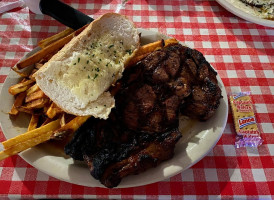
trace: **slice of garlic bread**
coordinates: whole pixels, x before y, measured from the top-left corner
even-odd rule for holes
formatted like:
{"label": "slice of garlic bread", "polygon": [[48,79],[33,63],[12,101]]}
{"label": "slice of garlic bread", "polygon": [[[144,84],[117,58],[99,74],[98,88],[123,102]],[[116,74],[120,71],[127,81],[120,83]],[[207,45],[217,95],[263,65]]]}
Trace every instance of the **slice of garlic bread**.
{"label": "slice of garlic bread", "polygon": [[106,119],[115,104],[114,99],[107,90],[117,79],[121,78],[125,65],[139,47],[139,37],[138,32],[133,23],[124,16],[114,13],[109,13],[102,16],[98,19],[92,22],[81,34],[74,38],[47,62],[35,75],[36,80],[38,85],[45,94],[62,109],[69,113],[80,116],[91,115],[97,118],[101,118]]}

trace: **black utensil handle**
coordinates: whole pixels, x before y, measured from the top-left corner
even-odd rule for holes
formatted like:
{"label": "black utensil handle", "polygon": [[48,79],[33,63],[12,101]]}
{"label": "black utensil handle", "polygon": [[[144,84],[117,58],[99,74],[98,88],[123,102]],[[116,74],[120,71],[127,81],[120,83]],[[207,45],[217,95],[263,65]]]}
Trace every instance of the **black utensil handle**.
{"label": "black utensil handle", "polygon": [[41,0],[39,5],[42,13],[48,15],[52,17],[63,24],[75,30],[80,28],[89,23],[93,21],[94,19],[77,10],[62,2],[58,0]]}

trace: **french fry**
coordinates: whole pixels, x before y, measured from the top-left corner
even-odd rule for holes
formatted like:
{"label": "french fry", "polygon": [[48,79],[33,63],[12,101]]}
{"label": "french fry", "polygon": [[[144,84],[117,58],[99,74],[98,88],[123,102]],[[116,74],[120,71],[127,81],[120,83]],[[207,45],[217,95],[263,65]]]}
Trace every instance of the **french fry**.
{"label": "french fry", "polygon": [[47,119],[40,125],[43,126],[44,126],[54,120],[50,119],[51,118],[45,118]]}
{"label": "french fry", "polygon": [[58,107],[55,103],[52,102],[46,113],[46,114],[49,118],[53,118],[58,114],[62,113],[63,111],[62,109]]}
{"label": "french fry", "polygon": [[27,103],[38,99],[42,99],[42,98],[46,97],[46,96],[42,90],[39,90],[26,96],[25,101]]}
{"label": "french fry", "polygon": [[47,112],[52,102],[49,98],[49,102],[44,106],[43,111],[43,113],[46,117],[46,112]]}
{"label": "french fry", "polygon": [[20,76],[24,78],[28,77],[28,74],[26,74],[22,72],[18,71],[20,70],[15,67],[10,68]]}
{"label": "french fry", "polygon": [[168,46],[174,44],[178,44],[179,42],[174,38],[170,38],[172,39],[168,39],[163,42],[165,42],[165,46]]}
{"label": "french fry", "polygon": [[38,71],[38,69],[34,68],[33,69],[30,74],[29,76],[29,80],[30,79],[35,81],[35,77],[33,76],[36,71]]}
{"label": "french fry", "polygon": [[44,48],[49,45],[56,41],[61,39],[72,33],[74,30],[70,28],[66,29],[65,30],[50,37],[40,41],[38,44],[38,46],[41,46],[39,47]]}
{"label": "french fry", "polygon": [[164,48],[162,47],[167,46],[172,44],[176,44],[179,42],[176,39],[172,38],[170,39],[164,40],[160,40],[155,42],[144,45],[139,48],[135,54],[135,55],[127,64],[127,66],[131,66],[135,64],[139,61],[143,59],[145,57],[150,53],[160,48]]}
{"label": "french fry", "polygon": [[50,100],[47,98],[40,98],[42,99],[38,99],[30,102],[23,106],[20,106],[28,110],[43,108],[48,102]]}
{"label": "french fry", "polygon": [[10,112],[8,113],[11,115],[16,116],[19,112],[19,110],[17,108],[21,106],[23,103],[26,96],[26,92],[21,92],[23,93],[19,93],[16,97],[14,103]]}
{"label": "french fry", "polygon": [[58,118],[58,120],[51,122],[48,124],[39,128],[25,133],[2,143],[5,149],[4,151],[0,152],[0,160],[2,160],[10,156],[14,155],[27,149],[35,146],[43,142],[50,140],[51,136],[56,129],[60,126],[60,121]]}
{"label": "french fry", "polygon": [[[47,124],[48,125],[42,126],[40,127],[31,131],[25,132],[27,133],[22,134],[10,139],[3,142],[2,143],[4,147],[5,150],[12,148],[14,146],[20,145],[26,141],[29,141],[29,144],[32,139],[44,134],[51,132],[52,133],[60,127],[60,119],[58,119],[54,121]],[[45,141],[42,141],[39,143],[43,142]],[[33,146],[28,147],[29,148]]]}
{"label": "french fry", "polygon": [[34,114],[34,110],[27,108],[23,106],[21,106],[16,109],[20,112],[31,114],[31,115]]}
{"label": "french fry", "polygon": [[43,65],[44,64],[39,63],[35,63],[35,67],[36,69],[40,69]]}
{"label": "french fry", "polygon": [[28,131],[31,131],[37,128],[39,119],[39,115],[35,114],[32,114],[32,116],[28,127]]}
{"label": "french fry", "polygon": [[65,126],[66,123],[65,114],[64,112],[61,117],[60,122],[61,127]]}
{"label": "french fry", "polygon": [[24,78],[20,81],[18,82],[20,83],[27,82],[25,81],[30,80],[26,77]]}
{"label": "french fry", "polygon": [[31,84],[34,83],[34,80],[27,80],[27,81],[19,83],[10,87],[9,89],[9,93],[13,95],[15,95],[22,92],[26,91],[30,86],[31,88]]}
{"label": "french fry", "polygon": [[47,55],[55,51],[56,51],[61,48],[72,39],[71,37],[67,36],[61,40],[57,41],[54,43],[42,49],[31,56],[20,62],[16,65],[16,68],[20,70],[33,64],[34,64],[39,61]]}
{"label": "french fry", "polygon": [[90,116],[78,116],[76,117],[62,127],[55,131],[54,132],[52,136],[52,138],[62,138],[67,136],[76,131]]}
{"label": "french fry", "polygon": [[136,56],[144,55],[148,53],[152,52],[157,48],[159,48],[164,47],[165,43],[164,40],[158,40],[158,41],[144,45],[139,48],[136,53]]}
{"label": "french fry", "polygon": [[39,87],[37,84],[35,84],[32,86],[28,89],[27,89],[26,93],[27,91],[27,96],[41,89]]}
{"label": "french fry", "polygon": [[19,69],[19,70],[34,64],[38,62],[42,59],[46,57],[48,55],[59,50],[60,49],[66,44],[76,35],[77,35],[83,31],[86,26],[85,26],[81,28],[63,38],[49,45],[37,52],[31,56],[22,61],[17,64],[15,69]]}
{"label": "french fry", "polygon": [[[10,109],[9,115],[14,116],[18,115],[19,114],[19,110],[16,108],[15,107],[13,104],[11,111]],[[23,100],[24,100],[24,99],[23,98]]]}
{"label": "french fry", "polygon": [[[54,36],[41,41],[39,44],[43,49],[19,63],[12,69],[17,73],[24,78],[17,84],[10,87],[9,90],[10,94],[15,95],[15,101],[10,112],[11,115],[16,115],[20,112],[28,113],[32,115],[27,132],[16,137],[3,142],[4,151],[0,152],[0,161],[10,156],[37,145],[52,138],[60,138],[72,133],[82,125],[90,116],[82,117],[76,117],[66,113],[55,104],[46,96],[35,82],[35,80],[32,76],[36,71],[42,67],[44,63],[48,61],[56,52],[66,44],[75,36],[82,32],[86,26],[74,32],[70,29],[64,31]],[[34,64],[34,68],[29,75],[21,72],[19,70],[24,68]],[[54,121],[52,119],[56,119],[56,115],[60,115],[58,119]],[[44,121],[40,122],[42,118]]]}
{"label": "french fry", "polygon": [[9,157],[11,156],[6,153],[7,152],[1,151],[0,154],[0,161],[5,159]]}

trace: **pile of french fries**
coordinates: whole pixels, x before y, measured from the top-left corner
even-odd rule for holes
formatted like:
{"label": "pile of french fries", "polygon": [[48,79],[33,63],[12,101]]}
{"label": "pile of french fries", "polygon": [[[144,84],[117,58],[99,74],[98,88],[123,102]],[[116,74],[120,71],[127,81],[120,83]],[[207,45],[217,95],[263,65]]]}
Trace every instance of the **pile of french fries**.
{"label": "pile of french fries", "polygon": [[[80,29],[75,31],[71,29],[67,29],[53,36],[43,40],[38,43],[41,48],[41,50],[26,59],[19,62],[13,69],[16,72],[22,77],[22,80],[9,88],[9,93],[15,97],[14,103],[9,113],[9,114],[13,119],[21,112],[31,114],[31,119],[28,126],[27,132],[5,141],[2,143],[4,150],[0,152],[0,160],[1,160],[52,139],[63,139],[73,134],[90,116],[76,116],[68,114],[61,109],[45,95],[36,83],[33,74],[38,70],[56,53],[75,36],[76,36],[84,30],[85,26]],[[128,64],[128,66],[133,65],[145,57],[150,53],[158,49],[171,44],[178,43],[178,41],[174,39],[169,39],[167,40],[160,40],[140,47]],[[31,74],[26,74],[20,71],[27,67],[32,67]],[[113,91],[116,89],[112,89],[112,94],[114,95]]]}
{"label": "pile of french fries", "polygon": [[[44,142],[54,138],[57,139],[61,139],[75,132],[90,116],[74,116],[66,113],[46,96],[36,83],[33,74],[38,70],[56,53],[74,37],[80,33],[85,27],[75,31],[71,29],[67,29],[49,38],[40,41],[38,45],[41,47],[41,50],[26,59],[19,62],[13,69],[16,72],[22,77],[22,80],[9,88],[9,93],[15,97],[14,103],[9,113],[11,118],[15,118],[21,112],[30,114],[31,118],[28,127],[27,132],[3,142],[2,143],[4,150],[0,152],[0,160],[1,160]],[[32,67],[30,74],[26,74],[20,71],[27,67]]]}

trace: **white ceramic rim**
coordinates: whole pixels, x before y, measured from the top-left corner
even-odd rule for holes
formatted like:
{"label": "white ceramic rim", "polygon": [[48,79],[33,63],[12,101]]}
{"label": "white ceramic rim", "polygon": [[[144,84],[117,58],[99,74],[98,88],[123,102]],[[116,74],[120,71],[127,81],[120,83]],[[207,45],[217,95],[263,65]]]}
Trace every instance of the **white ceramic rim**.
{"label": "white ceramic rim", "polygon": [[249,14],[242,10],[236,7],[230,2],[226,0],[217,0],[217,1],[219,4],[230,12],[239,17],[248,21],[261,25],[269,27],[274,27],[274,21],[260,18],[253,15]]}

